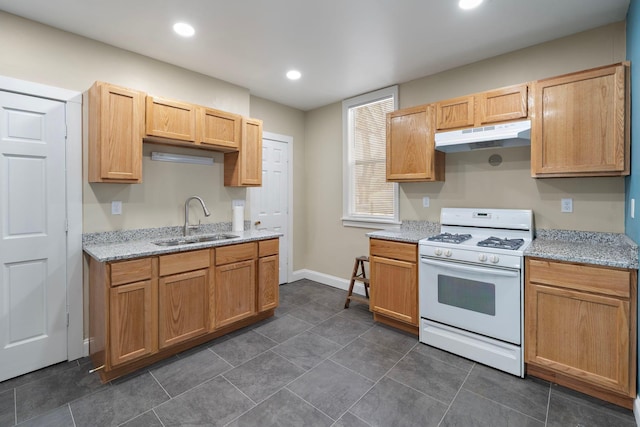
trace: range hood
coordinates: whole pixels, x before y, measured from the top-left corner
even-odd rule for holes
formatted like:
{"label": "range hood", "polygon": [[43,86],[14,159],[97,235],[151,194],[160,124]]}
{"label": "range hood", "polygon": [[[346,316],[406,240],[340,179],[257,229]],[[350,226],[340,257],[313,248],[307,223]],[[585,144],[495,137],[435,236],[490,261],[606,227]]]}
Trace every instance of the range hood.
{"label": "range hood", "polygon": [[478,149],[521,146],[530,145],[531,121],[529,120],[522,121],[451,131],[435,133],[435,146],[436,150],[446,152],[455,152],[468,151]]}

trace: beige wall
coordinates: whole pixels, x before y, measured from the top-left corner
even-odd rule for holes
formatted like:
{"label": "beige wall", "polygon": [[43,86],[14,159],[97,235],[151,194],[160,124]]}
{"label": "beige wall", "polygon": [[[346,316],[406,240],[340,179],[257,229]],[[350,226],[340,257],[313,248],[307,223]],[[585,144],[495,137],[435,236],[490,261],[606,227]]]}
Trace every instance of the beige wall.
{"label": "beige wall", "polygon": [[[441,183],[406,183],[400,185],[400,219],[420,219],[438,221],[441,207],[533,208],[537,227],[618,232],[624,232],[624,178],[534,179],[530,178],[530,151],[524,147],[448,154],[446,161],[446,181]],[[625,23],[618,23],[539,45],[399,85],[399,100],[402,108],[423,104],[485,90],[622,61],[625,57]],[[305,142],[306,147],[308,234],[305,268],[344,278],[349,276],[355,256],[368,252],[365,233],[371,230],[342,227],[340,220],[342,210],[342,133],[341,104],[337,103],[307,113]],[[574,198],[574,214],[560,213],[560,198],[569,197]],[[501,166],[493,167],[487,163],[491,154],[499,154],[503,160]],[[422,208],[423,196],[430,196],[430,208]]]}
{"label": "beige wall", "polygon": [[[4,13],[0,11],[0,38],[2,45],[0,60],[0,74],[7,76],[83,92],[87,90],[96,79],[145,91],[152,94],[191,102],[249,116],[250,91],[240,87],[133,53]],[[88,184],[86,177],[86,149],[84,150],[83,225],[85,232],[179,225],[184,221],[184,202],[188,196],[195,194],[202,196],[213,214],[205,219],[200,211],[193,208],[193,220],[202,219],[203,223],[231,220],[231,199],[246,197],[246,190],[223,187],[222,154],[192,149],[166,147],[153,144],[144,144],[143,183],[131,185],[119,184]],[[214,156],[214,167],[150,161],[150,150]],[[110,212],[112,200],[122,200],[123,215],[113,216]]]}
{"label": "beige wall", "polygon": [[[305,113],[250,95],[247,89],[78,36],[0,12],[0,74],[84,92],[96,79],[147,91],[152,94],[179,99],[263,119],[265,131],[292,136],[294,140],[294,269],[307,269],[346,278],[351,270],[354,256],[369,252],[364,229],[342,227],[342,123],[340,102]],[[414,183],[401,185],[401,218],[437,220],[440,208],[446,206],[532,207],[539,227],[623,232],[624,182],[622,178],[564,179],[533,180],[529,176],[529,153],[525,147],[448,155],[446,181],[442,183]],[[246,197],[246,190],[223,187],[222,154],[210,153],[215,159],[214,167],[150,162],[149,151],[157,150],[196,154],[197,150],[145,144],[143,165],[144,183],[138,185],[84,184],[84,232],[182,224],[184,199],[192,194],[202,195],[212,211],[212,217],[206,219],[194,208],[194,221],[213,222],[231,219],[231,199]],[[399,85],[402,108],[469,93],[625,60],[625,25],[618,23]],[[559,207],[561,197],[574,197],[574,214],[561,214]],[[123,216],[111,216],[110,205],[111,200],[123,201]],[[503,156],[503,163],[497,167],[488,166],[487,159],[493,152]],[[431,208],[422,208],[422,196],[431,197]]]}

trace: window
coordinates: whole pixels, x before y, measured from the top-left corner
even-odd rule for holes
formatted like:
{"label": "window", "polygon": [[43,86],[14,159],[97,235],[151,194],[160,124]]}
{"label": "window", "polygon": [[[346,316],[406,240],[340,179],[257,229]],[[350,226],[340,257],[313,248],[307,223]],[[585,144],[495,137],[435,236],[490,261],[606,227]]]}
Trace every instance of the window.
{"label": "window", "polygon": [[386,182],[386,113],[397,110],[397,85],[366,94],[343,101],[343,187],[343,225],[373,228],[386,228],[399,225],[398,184]]}

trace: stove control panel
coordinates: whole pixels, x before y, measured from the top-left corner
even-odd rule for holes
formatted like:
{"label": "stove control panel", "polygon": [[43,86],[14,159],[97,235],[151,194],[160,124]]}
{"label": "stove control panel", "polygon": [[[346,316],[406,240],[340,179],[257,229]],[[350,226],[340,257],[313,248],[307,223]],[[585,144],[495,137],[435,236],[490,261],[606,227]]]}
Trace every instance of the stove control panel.
{"label": "stove control panel", "polygon": [[[424,245],[420,244],[419,249],[420,255],[447,260],[453,262],[457,261],[484,265],[518,269],[522,268],[523,262],[523,258],[520,254],[516,254],[512,251],[508,251],[509,253],[500,254],[481,252],[477,250],[465,248],[445,248],[429,245]],[[502,251],[507,253],[507,250]]]}

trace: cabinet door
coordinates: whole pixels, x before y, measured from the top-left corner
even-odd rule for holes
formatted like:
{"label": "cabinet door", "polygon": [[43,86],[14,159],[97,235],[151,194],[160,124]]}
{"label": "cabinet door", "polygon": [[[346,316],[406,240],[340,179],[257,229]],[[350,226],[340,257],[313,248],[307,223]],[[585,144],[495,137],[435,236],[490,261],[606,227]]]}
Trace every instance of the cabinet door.
{"label": "cabinet door", "polygon": [[224,186],[260,186],[262,182],[262,121],[256,119],[242,118],[242,138],[239,152],[225,153],[224,168]]}
{"label": "cabinet door", "polygon": [[142,156],[144,129],[144,93],[119,87],[97,81],[89,90],[89,121],[88,125],[89,137],[89,163],[88,178],[90,182],[138,183],[142,182]]}
{"label": "cabinet door", "polygon": [[485,124],[507,121],[526,118],[528,114],[528,93],[526,84],[521,84],[481,93],[477,95],[477,108],[478,116],[475,121],[477,126],[481,126]]}
{"label": "cabinet door", "polygon": [[214,300],[215,308],[215,323],[217,328],[222,327],[252,316],[256,313],[256,293],[255,260],[249,260],[215,267],[215,296]]}
{"label": "cabinet door", "polygon": [[242,135],[242,117],[239,115],[208,108],[198,107],[197,111],[199,139],[200,144],[225,151],[236,151],[239,149]]}
{"label": "cabinet door", "polygon": [[276,308],[279,302],[279,259],[278,255],[266,256],[268,257],[259,258],[258,265],[258,312],[260,312]]}
{"label": "cabinet door", "polygon": [[532,86],[534,107],[532,125],[531,145],[532,155],[532,177],[555,176],[617,176],[629,174],[629,119],[627,74],[625,65],[618,65],[581,72],[555,78],[534,82]]}
{"label": "cabinet door", "polygon": [[209,298],[209,269],[200,270],[159,278],[159,348],[164,348],[203,334],[208,331],[209,308],[208,304]]}
{"label": "cabinet door", "polygon": [[194,105],[152,96],[146,96],[146,135],[196,143],[196,110]]}
{"label": "cabinet door", "polygon": [[559,372],[607,389],[628,394],[630,390],[630,305],[628,300],[621,299],[547,286],[528,283],[526,289],[525,334],[525,362],[533,364]]}
{"label": "cabinet door", "polygon": [[158,349],[157,334],[157,287],[153,280],[147,280],[110,288],[109,315],[109,368],[155,353]]}
{"label": "cabinet door", "polygon": [[435,130],[434,126],[435,114],[433,105],[426,105],[397,111],[387,114],[386,133],[386,181],[397,181],[401,182],[414,181],[435,181],[444,180],[444,153],[435,151],[435,144],[434,140]]}
{"label": "cabinet door", "polygon": [[418,322],[418,301],[417,278],[417,267],[415,263],[372,256],[370,260],[370,306],[372,311],[391,318],[417,326]]}
{"label": "cabinet door", "polygon": [[466,96],[449,100],[441,101],[436,103],[436,129],[441,130],[452,129],[466,127],[470,127],[474,125],[474,96]]}

